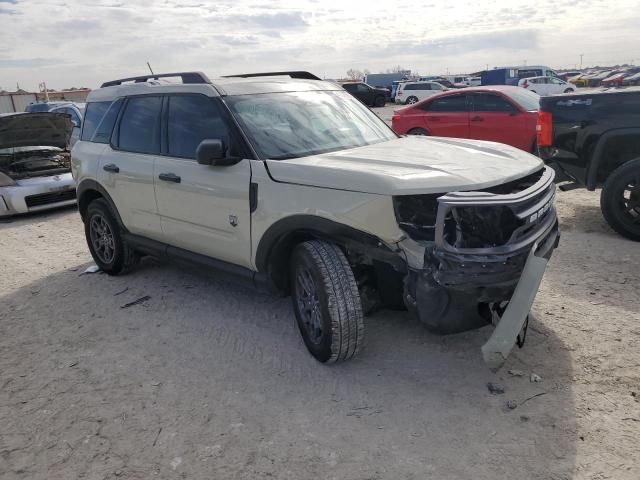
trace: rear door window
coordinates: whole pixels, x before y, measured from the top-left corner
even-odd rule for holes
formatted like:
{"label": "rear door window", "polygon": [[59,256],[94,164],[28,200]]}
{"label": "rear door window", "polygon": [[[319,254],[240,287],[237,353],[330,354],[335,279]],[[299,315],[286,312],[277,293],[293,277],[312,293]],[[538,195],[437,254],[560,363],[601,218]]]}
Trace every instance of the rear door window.
{"label": "rear door window", "polygon": [[101,121],[105,113],[111,104],[111,101],[106,101],[104,102],[93,102],[86,105],[83,128],[81,136],[81,140],[89,141],[93,136],[97,127]]}
{"label": "rear door window", "polygon": [[162,97],[158,96],[142,96],[129,98],[119,125],[119,130],[118,147],[122,150],[133,152],[156,154],[160,152],[160,116],[162,101]]}
{"label": "rear door window", "polygon": [[497,95],[489,94],[478,94],[473,96],[473,110],[476,112],[512,112],[517,109],[509,102]]}
{"label": "rear door window", "polygon": [[229,136],[228,129],[218,106],[212,99],[203,95],[173,95],[169,97],[168,114],[168,154],[172,156],[195,159],[197,146],[205,139],[221,139],[225,145],[229,146]]}
{"label": "rear door window", "polygon": [[429,112],[468,112],[468,107],[466,95],[452,95],[439,98],[423,106],[422,109]]}

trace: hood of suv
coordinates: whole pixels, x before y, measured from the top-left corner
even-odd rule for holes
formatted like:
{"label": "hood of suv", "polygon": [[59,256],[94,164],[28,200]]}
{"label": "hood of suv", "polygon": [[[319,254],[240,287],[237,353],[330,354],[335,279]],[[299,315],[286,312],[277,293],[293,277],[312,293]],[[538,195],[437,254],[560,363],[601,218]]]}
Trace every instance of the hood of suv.
{"label": "hood of suv", "polygon": [[387,195],[424,194],[483,189],[521,178],[542,168],[543,162],[538,158],[516,148],[503,144],[481,141],[439,137],[410,136],[371,145],[294,159],[266,161],[270,174],[276,181],[317,187]]}
{"label": "hood of suv", "polygon": [[37,146],[52,147],[67,149],[73,129],[73,125],[69,116],[61,113],[38,112],[36,113],[20,113],[5,115],[0,115],[0,149]]}

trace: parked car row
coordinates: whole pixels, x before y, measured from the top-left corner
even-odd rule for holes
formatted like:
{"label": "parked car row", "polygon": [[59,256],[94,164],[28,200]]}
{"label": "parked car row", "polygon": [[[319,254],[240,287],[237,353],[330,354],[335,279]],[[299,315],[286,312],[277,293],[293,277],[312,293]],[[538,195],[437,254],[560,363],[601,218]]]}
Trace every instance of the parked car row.
{"label": "parked car row", "polygon": [[[386,91],[357,81],[338,86],[306,72],[250,74],[212,80],[197,71],[112,80],[89,95],[81,135],[70,156],[68,148],[73,129],[72,114],[63,110],[0,116],[0,215],[75,202],[76,189],[88,247],[97,265],[108,274],[125,273],[141,255],[154,255],[196,262],[292,297],[293,311],[307,350],[321,363],[352,359],[362,346],[366,310],[373,307],[406,308],[435,333],[455,333],[498,322],[499,327],[482,348],[483,357],[493,369],[502,365],[517,340],[525,337],[528,315],[547,262],[560,240],[554,203],[554,175],[594,188],[603,184],[603,213],[616,231],[640,241],[640,89],[612,93],[541,96],[530,89],[507,85],[449,89],[434,80],[399,83],[398,96],[417,96],[392,116],[392,130],[361,103],[379,105]],[[595,148],[584,148],[584,137],[596,141]],[[181,77],[182,83],[164,81],[165,77]],[[274,88],[273,74],[285,78]],[[530,154],[539,152],[549,165]]]}
{"label": "parked car row", "polygon": [[578,74],[572,77],[568,78],[568,81],[579,87],[612,87],[633,86],[640,85],[640,67],[626,67],[628,68],[600,70]]}

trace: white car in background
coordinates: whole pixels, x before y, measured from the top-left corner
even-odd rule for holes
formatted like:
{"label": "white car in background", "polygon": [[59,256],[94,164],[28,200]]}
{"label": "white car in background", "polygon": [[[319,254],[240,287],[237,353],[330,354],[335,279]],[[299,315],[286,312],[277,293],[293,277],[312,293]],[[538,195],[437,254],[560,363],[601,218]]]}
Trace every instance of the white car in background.
{"label": "white car in background", "polygon": [[537,77],[533,77],[521,79],[518,84],[519,86],[529,90],[542,96],[545,96],[564,93],[569,93],[575,91],[577,87],[574,85],[557,77],[545,76],[539,76]]}
{"label": "white car in background", "polygon": [[469,86],[480,86],[482,85],[482,81],[481,77],[470,77],[469,79],[468,77],[468,82]]}
{"label": "white car in background", "polygon": [[395,99],[395,104],[414,104],[421,100],[443,92],[449,89],[436,82],[424,81],[419,81],[417,82],[408,82],[400,83],[398,87]]}

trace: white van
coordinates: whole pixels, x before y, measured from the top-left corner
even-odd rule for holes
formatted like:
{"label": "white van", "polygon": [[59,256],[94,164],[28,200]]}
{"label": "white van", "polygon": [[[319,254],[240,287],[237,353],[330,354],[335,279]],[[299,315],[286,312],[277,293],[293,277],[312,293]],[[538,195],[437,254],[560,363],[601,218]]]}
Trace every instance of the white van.
{"label": "white van", "polygon": [[395,104],[414,104],[419,101],[447,90],[447,88],[436,82],[425,81],[423,82],[408,82],[400,83],[398,87],[395,99]]}

